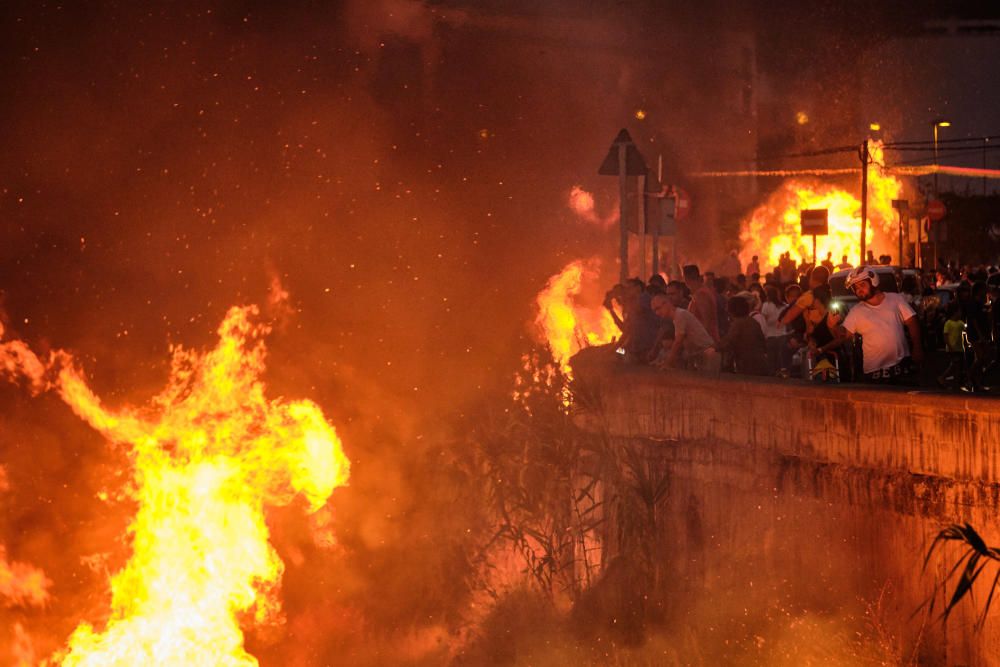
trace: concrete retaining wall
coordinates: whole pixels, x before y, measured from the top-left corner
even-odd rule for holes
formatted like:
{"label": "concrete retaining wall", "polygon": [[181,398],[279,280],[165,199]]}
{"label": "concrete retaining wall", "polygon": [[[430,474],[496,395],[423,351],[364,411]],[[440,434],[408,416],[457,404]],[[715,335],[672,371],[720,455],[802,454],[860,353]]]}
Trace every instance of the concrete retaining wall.
{"label": "concrete retaining wall", "polygon": [[576,371],[583,392],[591,394],[580,420],[587,428],[604,431],[613,441],[669,462],[671,481],[668,518],[661,528],[671,536],[679,577],[692,584],[701,598],[717,600],[720,615],[751,614],[746,606],[791,609],[788,618],[808,617],[822,628],[827,621],[844,632],[881,636],[885,651],[910,664],[1000,665],[1000,604],[981,632],[973,631],[976,607],[965,602],[945,626],[913,611],[933,594],[935,581],[960,554],[950,547],[921,574],[923,559],[932,538],[945,523],[969,521],[992,545],[1000,545],[1000,408],[994,400],[887,391],[845,385],[819,386],[805,383],[729,376],[711,378],[680,372],[662,373],[605,363],[597,357],[577,360]]}

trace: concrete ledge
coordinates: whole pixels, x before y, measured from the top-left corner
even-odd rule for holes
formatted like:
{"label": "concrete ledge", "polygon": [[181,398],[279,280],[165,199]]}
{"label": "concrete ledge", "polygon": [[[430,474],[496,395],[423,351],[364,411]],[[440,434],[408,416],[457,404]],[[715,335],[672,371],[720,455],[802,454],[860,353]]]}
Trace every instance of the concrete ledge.
{"label": "concrete ledge", "polygon": [[613,437],[692,441],[709,440],[855,467],[942,477],[961,481],[1000,482],[1000,402],[993,399],[938,395],[856,385],[822,385],[803,382],[723,374],[716,378],[680,371],[660,372],[644,367],[626,367],[594,348],[574,357],[574,370],[583,391],[594,393],[599,409],[595,415]]}

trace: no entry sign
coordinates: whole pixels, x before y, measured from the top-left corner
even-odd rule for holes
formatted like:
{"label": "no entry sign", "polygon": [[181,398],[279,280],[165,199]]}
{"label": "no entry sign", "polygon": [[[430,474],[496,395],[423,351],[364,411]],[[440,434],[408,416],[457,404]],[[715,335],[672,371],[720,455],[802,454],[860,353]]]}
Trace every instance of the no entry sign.
{"label": "no entry sign", "polygon": [[941,200],[931,200],[927,206],[927,216],[932,221],[939,221],[943,219],[947,212],[946,206],[944,204]]}
{"label": "no entry sign", "polygon": [[679,221],[683,220],[689,216],[691,209],[691,199],[689,194],[681,188],[674,186],[674,190],[676,198],[676,209],[674,215],[675,220]]}

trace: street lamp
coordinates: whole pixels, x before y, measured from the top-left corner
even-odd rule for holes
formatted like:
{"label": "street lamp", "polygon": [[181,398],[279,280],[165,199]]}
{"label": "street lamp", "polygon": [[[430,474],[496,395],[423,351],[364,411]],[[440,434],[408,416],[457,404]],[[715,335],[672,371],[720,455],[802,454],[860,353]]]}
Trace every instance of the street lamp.
{"label": "street lamp", "polygon": [[940,118],[932,122],[933,129],[934,153],[934,162],[935,166],[934,179],[934,194],[936,198],[938,195],[938,176],[937,167],[939,166],[938,157],[938,127],[950,127],[951,125],[950,121]]}

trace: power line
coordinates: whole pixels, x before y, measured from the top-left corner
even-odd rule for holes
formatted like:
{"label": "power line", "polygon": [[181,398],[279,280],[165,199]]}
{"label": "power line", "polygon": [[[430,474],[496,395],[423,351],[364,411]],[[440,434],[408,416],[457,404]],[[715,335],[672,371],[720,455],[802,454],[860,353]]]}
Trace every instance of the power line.
{"label": "power line", "polygon": [[[925,146],[930,146],[932,149],[935,142],[932,140],[914,140],[910,141],[904,141],[888,142],[883,144],[883,148],[901,150],[918,150]],[[992,140],[1000,139],[1000,135],[987,135],[989,136],[959,138],[951,139],[943,139],[936,142],[939,145],[975,142],[983,143]],[[911,146],[915,148],[903,148]]]}
{"label": "power line", "polygon": [[[990,140],[1000,140],[1000,135],[988,135],[979,137],[938,140],[936,148],[933,140],[920,140],[889,142],[881,145],[882,149],[903,152],[938,151],[938,162],[943,158],[964,156],[1000,149],[1000,141],[995,144],[990,144]],[[725,170],[707,170],[689,174],[696,177],[752,176],[841,175],[861,172],[860,168],[817,168],[785,170],[779,169],[765,170],[761,169]],[[800,158],[815,157],[845,153],[857,153],[860,148],[856,145],[838,146],[807,151],[735,160],[740,163],[761,163]],[[919,165],[929,158],[920,158],[915,160],[899,161],[896,165]],[[940,151],[940,145],[947,145],[951,150],[945,154]]]}
{"label": "power line", "polygon": [[692,173],[688,176],[700,178],[709,178],[743,176],[774,177],[805,176],[835,176],[861,173],[861,167],[854,168],[826,168],[782,170],[747,170],[725,171],[704,171]]}
{"label": "power line", "polygon": [[812,157],[848,152],[852,153],[858,150],[858,145],[851,145],[847,146],[841,146],[811,151],[788,154],[773,156],[758,157],[756,161],[768,161],[782,159]]}
{"label": "power line", "polygon": [[976,156],[981,155],[985,152],[991,152],[996,150],[1000,150],[1000,144],[988,144],[984,146],[963,148],[946,152],[940,152],[937,157],[929,156],[907,160],[902,160],[892,163],[895,165],[915,165],[928,163],[932,164],[950,158],[955,158],[967,156]]}

